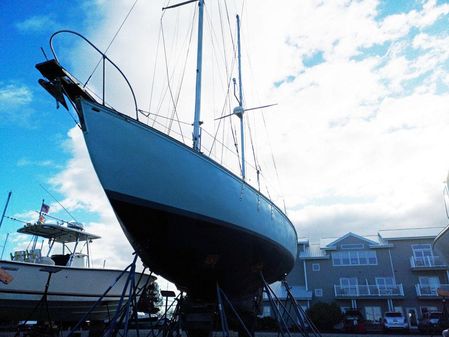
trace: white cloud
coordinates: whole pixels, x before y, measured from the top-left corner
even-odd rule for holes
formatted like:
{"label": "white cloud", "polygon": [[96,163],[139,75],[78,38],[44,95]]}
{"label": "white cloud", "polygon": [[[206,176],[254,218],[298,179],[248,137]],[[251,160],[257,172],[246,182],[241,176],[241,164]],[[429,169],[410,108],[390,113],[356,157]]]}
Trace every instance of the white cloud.
{"label": "white cloud", "polygon": [[[112,209],[102,189],[89,158],[82,134],[78,127],[73,127],[68,134],[69,138],[66,141],[64,145],[71,157],[64,169],[50,180],[51,185],[60,193],[65,197],[60,201],[62,205],[70,211],[77,210],[94,213],[99,216],[99,221],[91,223],[84,224],[86,230],[102,237],[102,239],[96,240],[92,246],[91,254],[92,253],[94,265],[98,267],[102,266],[105,259],[106,261],[106,266],[123,268],[132,261],[132,249],[123,233]],[[56,204],[52,204],[50,209],[57,211],[60,207]]]}
{"label": "white cloud", "polygon": [[38,161],[30,160],[26,158],[22,158],[17,161],[17,166],[20,167],[29,166],[48,167],[52,167],[61,168],[60,165],[59,165],[55,163],[51,160],[40,160]]}
{"label": "white cloud", "polygon": [[[264,112],[289,212],[301,236],[341,235],[348,231],[369,234],[386,227],[436,226],[445,224],[441,184],[449,167],[447,152],[449,115],[446,111],[449,101],[448,90],[438,91],[437,81],[448,84],[447,68],[449,32],[443,29],[437,36],[420,30],[432,25],[448,13],[448,5],[429,1],[421,8],[377,19],[380,1],[343,1],[339,2],[293,1],[277,6],[270,2],[246,2],[243,19],[245,71],[244,78],[246,84],[245,99],[252,106],[278,102],[278,106]],[[83,208],[101,215],[101,223],[92,224],[92,228],[106,233],[104,252],[126,251],[126,244],[92,169],[79,132],[73,129],[68,146],[74,157],[52,183],[66,196],[64,204],[72,208]],[[160,4],[139,4],[117,38],[108,55],[124,70],[137,92],[142,107],[146,108],[151,85],[159,28]],[[90,32],[89,38],[106,46],[132,3],[124,1],[109,7],[107,1],[101,4],[105,19]],[[192,9],[187,6],[165,13],[167,36],[175,29],[169,20],[191,19]],[[253,131],[261,143],[259,160],[265,164],[271,161],[266,135]],[[182,120],[189,120],[193,107],[191,96],[186,94],[181,100],[179,112]],[[309,68],[303,64],[304,58],[323,52],[323,62]],[[109,96],[129,102],[129,94],[110,88]],[[221,97],[214,97],[215,101],[206,102],[205,112],[222,104]],[[186,74],[186,92],[192,88],[194,71]],[[157,79],[158,93],[163,92],[164,74]],[[204,86],[204,90],[219,86],[218,81]],[[73,53],[74,60],[84,53],[82,48]],[[372,53],[365,50],[378,46],[382,52]],[[290,79],[277,87],[273,83],[286,78]],[[276,176],[268,168],[262,172],[268,176]],[[81,69],[82,65],[74,63],[75,69]],[[157,69],[165,72],[164,63]],[[179,34],[185,36],[185,26]],[[169,54],[172,59],[181,55]]]}
{"label": "white cloud", "polygon": [[33,123],[31,119],[34,111],[30,104],[33,98],[33,94],[30,88],[24,85],[13,83],[4,83],[0,82],[0,124],[5,123],[13,123],[22,127],[31,128],[33,127]]}
{"label": "white cloud", "polygon": [[17,29],[23,32],[31,32],[50,31],[54,29],[56,25],[55,21],[53,20],[51,16],[47,15],[45,16],[34,16],[27,19],[23,21],[16,23],[16,25]]}
{"label": "white cloud", "polygon": [[3,84],[2,86],[0,82],[0,112],[5,113],[7,109],[20,107],[26,105],[30,103],[32,99],[32,92],[27,86],[14,84]]}

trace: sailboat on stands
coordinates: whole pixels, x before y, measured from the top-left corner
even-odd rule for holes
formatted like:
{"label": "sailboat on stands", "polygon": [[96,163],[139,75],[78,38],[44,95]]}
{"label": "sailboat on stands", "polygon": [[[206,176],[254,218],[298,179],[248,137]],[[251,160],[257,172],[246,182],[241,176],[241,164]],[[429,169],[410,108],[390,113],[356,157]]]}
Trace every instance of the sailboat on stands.
{"label": "sailboat on stands", "polygon": [[[191,298],[208,301],[215,297],[217,283],[229,297],[236,301],[246,298],[253,298],[262,287],[261,275],[270,283],[283,278],[293,267],[297,253],[297,234],[293,225],[284,212],[267,197],[246,181],[245,168],[243,123],[245,110],[242,91],[241,70],[238,82],[239,90],[238,105],[232,113],[240,119],[241,129],[241,175],[235,174],[202,152],[200,112],[201,108],[202,47],[204,0],[186,2],[172,7],[194,2],[198,4],[198,36],[195,107],[193,121],[193,145],[189,146],[165,133],[144,123],[131,85],[118,67],[86,38],[72,31],[60,31],[53,34],[50,40],[50,45],[54,58],[35,65],[45,78],[38,81],[60,103],[67,108],[69,100],[76,112],[92,162],[101,184],[120,223],[129,241],[146,265],[154,272],[175,283],[178,288],[186,291]],[[101,55],[102,62],[117,69],[127,83],[134,98],[135,118],[108,106],[103,97],[98,99],[60,64],[53,47],[53,38],[62,33],[75,35],[81,38]],[[240,67],[240,33],[238,37],[239,71]]]}

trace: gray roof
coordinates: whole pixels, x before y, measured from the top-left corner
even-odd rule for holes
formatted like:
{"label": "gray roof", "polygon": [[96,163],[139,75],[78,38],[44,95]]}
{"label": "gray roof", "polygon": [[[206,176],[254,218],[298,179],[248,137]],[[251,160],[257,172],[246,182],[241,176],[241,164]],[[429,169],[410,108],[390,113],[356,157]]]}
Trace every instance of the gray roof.
{"label": "gray roof", "polygon": [[322,250],[319,243],[310,243],[308,247],[305,247],[305,251],[300,253],[300,257],[305,258],[312,257],[327,257],[326,252],[327,251]]}
{"label": "gray roof", "polygon": [[379,230],[379,235],[382,239],[387,240],[399,240],[403,239],[422,238],[435,238],[445,227],[426,227],[424,228],[411,228],[395,229]]}
{"label": "gray roof", "polygon": [[425,238],[435,238],[445,227],[429,227],[425,228],[411,228],[395,229],[379,230],[377,235],[360,235],[350,232],[347,233],[339,237],[321,238],[319,243],[310,243],[305,237],[298,240],[299,243],[306,243],[304,252],[300,252],[299,258],[328,258],[326,250],[332,249],[333,246],[340,241],[349,236],[354,236],[371,243],[370,248],[383,248],[391,246],[388,241]]}
{"label": "gray roof", "polygon": [[382,242],[378,235],[363,235],[365,236],[360,235],[350,232],[349,232],[344,235],[339,237],[326,238],[322,238],[320,241],[320,248],[323,249],[330,247],[335,243],[336,243],[349,236],[352,236],[360,238],[362,240],[367,241],[371,241],[370,243],[374,245],[380,245],[384,243],[385,242]]}

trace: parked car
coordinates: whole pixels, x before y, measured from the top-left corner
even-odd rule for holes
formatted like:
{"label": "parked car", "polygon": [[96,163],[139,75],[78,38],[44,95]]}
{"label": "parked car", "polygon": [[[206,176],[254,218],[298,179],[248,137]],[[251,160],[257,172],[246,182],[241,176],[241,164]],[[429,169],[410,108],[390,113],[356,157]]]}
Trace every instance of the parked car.
{"label": "parked car", "polygon": [[347,310],[344,315],[343,318],[343,330],[344,332],[353,333],[366,333],[366,329],[365,320],[362,314],[359,310],[355,309],[351,309],[353,310]]}
{"label": "parked car", "polygon": [[437,329],[439,328],[440,320],[442,316],[442,312],[436,311],[432,312],[427,312],[423,314],[423,318],[419,321],[418,326],[419,331],[422,333],[428,333],[433,332]]}
{"label": "parked car", "polygon": [[445,329],[444,331],[443,329],[442,336],[443,337],[449,337],[449,329]]}
{"label": "parked car", "polygon": [[407,320],[405,316],[400,312],[385,312],[383,320],[383,330],[386,332],[396,330],[409,331],[409,325]]}

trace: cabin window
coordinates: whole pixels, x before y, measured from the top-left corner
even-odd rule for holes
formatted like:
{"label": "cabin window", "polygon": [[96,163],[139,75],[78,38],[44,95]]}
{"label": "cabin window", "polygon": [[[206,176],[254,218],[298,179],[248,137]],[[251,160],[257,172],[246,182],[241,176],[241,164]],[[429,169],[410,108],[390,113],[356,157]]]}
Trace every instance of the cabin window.
{"label": "cabin window", "polygon": [[318,288],[314,290],[315,296],[318,297],[322,297],[323,295],[323,290],[320,288]]}
{"label": "cabin window", "polygon": [[320,264],[318,263],[313,263],[312,266],[312,271],[320,271]]}

